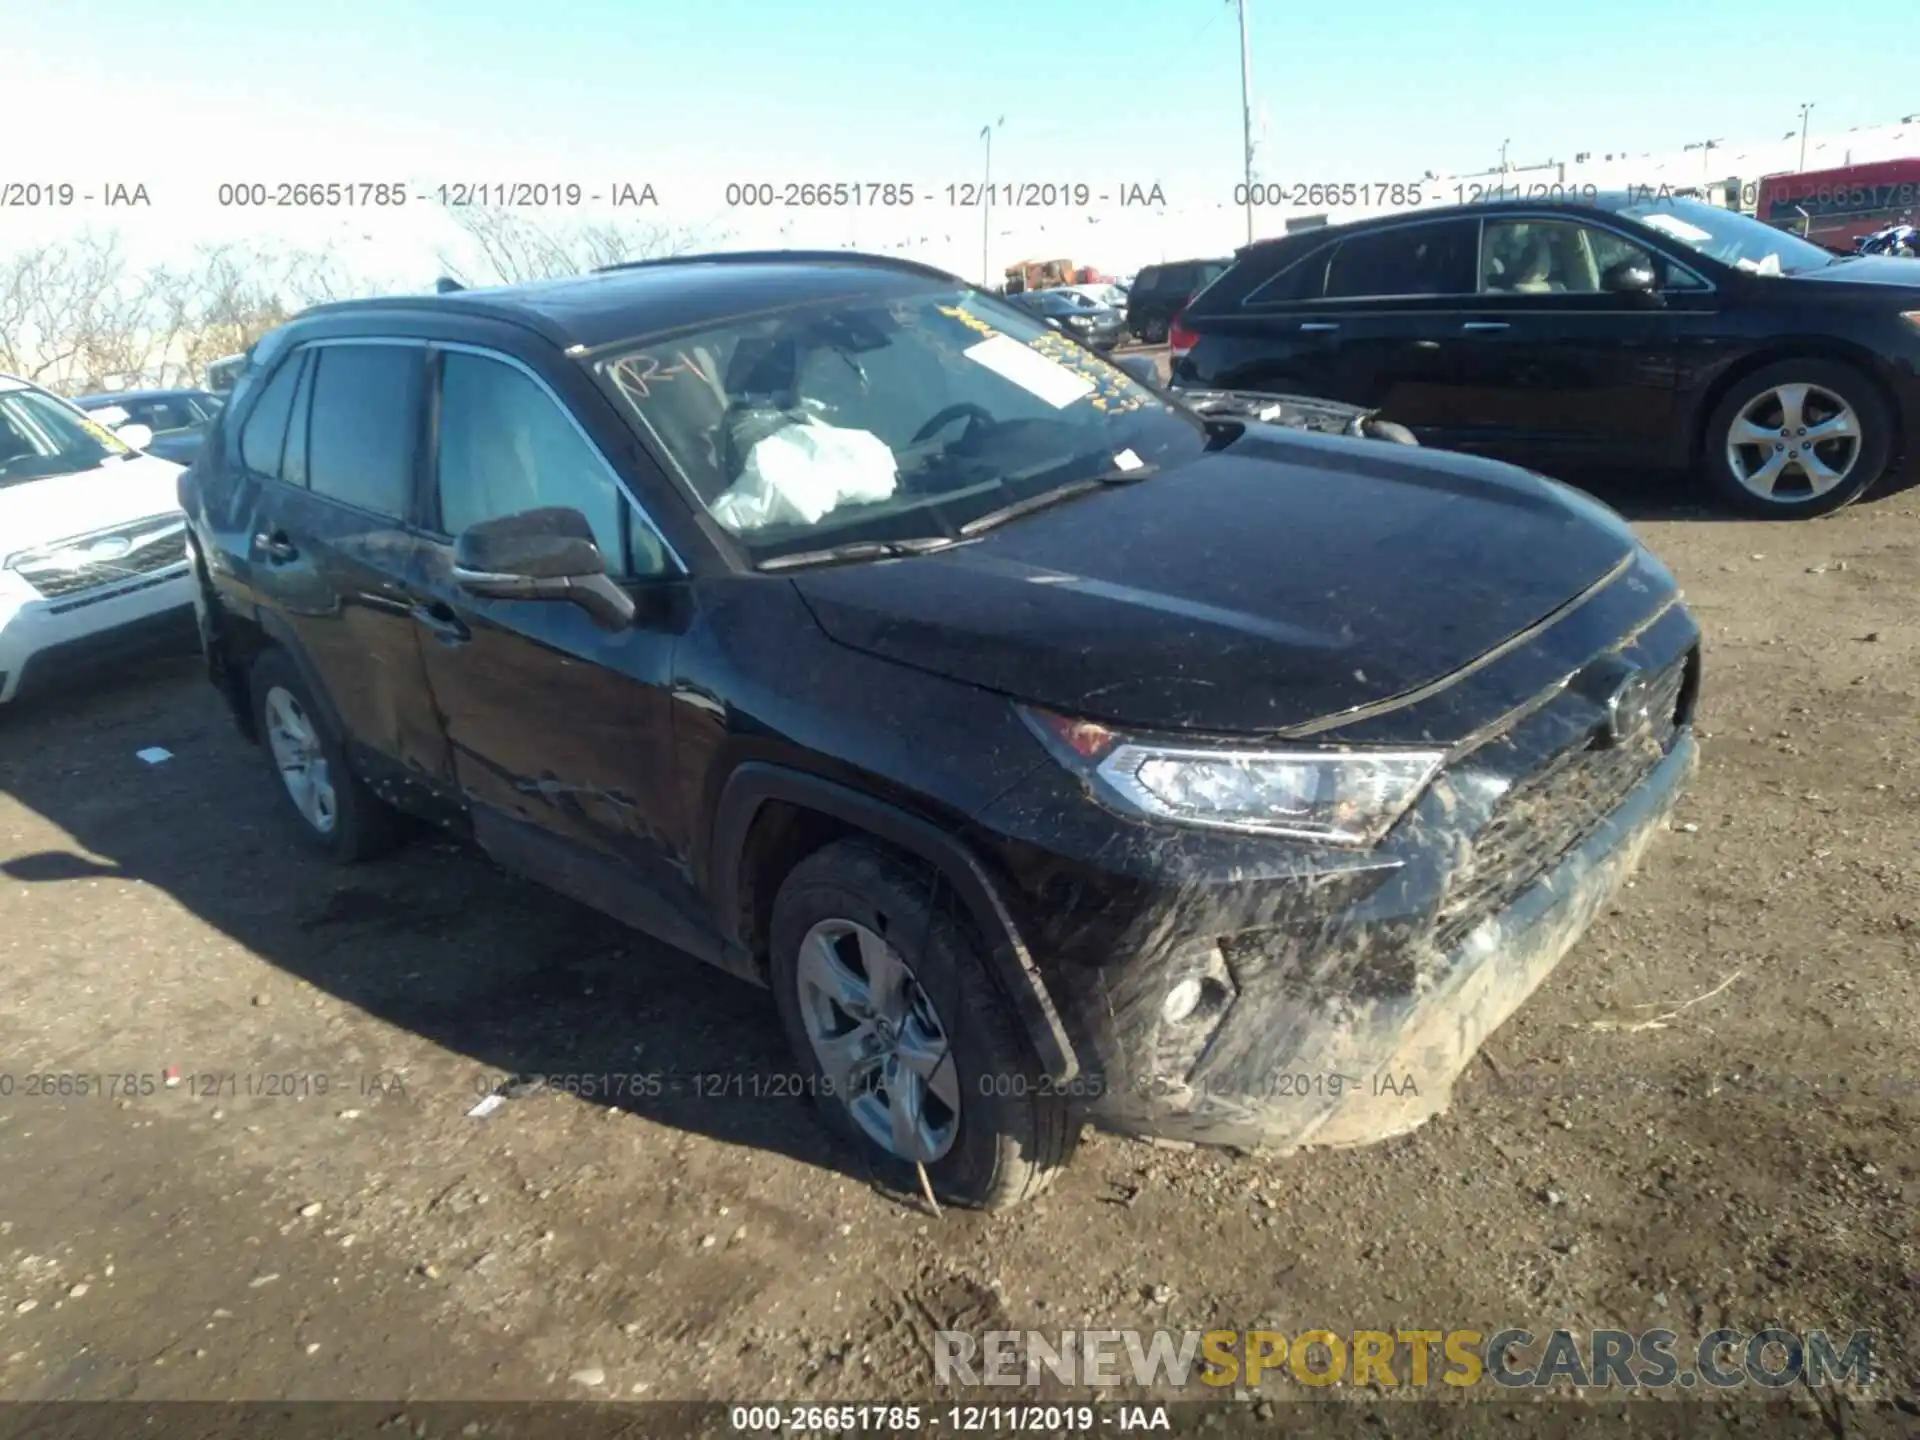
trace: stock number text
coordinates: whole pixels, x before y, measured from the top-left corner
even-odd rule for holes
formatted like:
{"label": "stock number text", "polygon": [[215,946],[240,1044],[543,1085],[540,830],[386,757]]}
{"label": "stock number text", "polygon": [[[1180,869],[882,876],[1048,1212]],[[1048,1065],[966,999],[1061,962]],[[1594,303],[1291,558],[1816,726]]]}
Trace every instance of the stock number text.
{"label": "stock number text", "polygon": [[215,201],[223,207],[276,208],[377,208],[403,206],[408,198],[408,187],[401,182],[290,182],[269,184],[262,182],[235,182],[218,185]]}

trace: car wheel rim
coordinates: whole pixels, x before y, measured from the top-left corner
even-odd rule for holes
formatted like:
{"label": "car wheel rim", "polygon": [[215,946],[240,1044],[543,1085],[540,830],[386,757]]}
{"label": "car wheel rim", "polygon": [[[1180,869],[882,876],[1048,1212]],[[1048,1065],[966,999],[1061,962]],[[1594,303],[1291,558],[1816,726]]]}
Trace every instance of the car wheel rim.
{"label": "car wheel rim", "polygon": [[1751,493],[1773,504],[1800,504],[1824,496],[1845,482],[1859,462],[1863,432],[1857,412],[1840,396],[1818,385],[1795,383],[1775,386],[1754,397],[1741,409],[1729,428],[1726,445],[1727,462],[1736,480]]}
{"label": "car wheel rim", "polygon": [[895,1157],[912,1163],[929,1164],[947,1153],[957,1136],[961,1104],[958,1072],[947,1030],[931,1001],[900,953],[882,937],[859,923],[831,918],[813,926],[802,941],[797,965],[800,1006],[808,1039],[832,1093],[868,1137]]}
{"label": "car wheel rim", "polygon": [[286,689],[276,686],[269,690],[264,707],[269,748],[296,809],[311,827],[322,834],[331,834],[337,819],[336,798],[329,767],[315,727],[298,700]]}

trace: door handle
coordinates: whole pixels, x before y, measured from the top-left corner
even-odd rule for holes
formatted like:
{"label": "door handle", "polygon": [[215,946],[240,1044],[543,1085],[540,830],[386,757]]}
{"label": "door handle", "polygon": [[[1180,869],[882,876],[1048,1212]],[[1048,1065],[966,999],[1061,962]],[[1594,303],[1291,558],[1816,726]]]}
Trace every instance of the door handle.
{"label": "door handle", "polygon": [[1466,332],[1479,333],[1488,333],[1506,331],[1510,325],[1506,322],[1476,321],[1470,321],[1462,324],[1461,329]]}
{"label": "door handle", "polygon": [[1299,330],[1304,333],[1322,333],[1338,331],[1339,326],[1337,322],[1304,322],[1299,325]]}
{"label": "door handle", "polygon": [[414,619],[431,632],[444,644],[452,645],[466,642],[471,636],[470,628],[449,605],[440,600],[414,605],[410,611]]}
{"label": "door handle", "polygon": [[266,533],[257,534],[252,540],[255,548],[268,559],[276,563],[286,563],[297,559],[299,555],[298,549],[290,542],[284,532],[276,531],[270,534]]}

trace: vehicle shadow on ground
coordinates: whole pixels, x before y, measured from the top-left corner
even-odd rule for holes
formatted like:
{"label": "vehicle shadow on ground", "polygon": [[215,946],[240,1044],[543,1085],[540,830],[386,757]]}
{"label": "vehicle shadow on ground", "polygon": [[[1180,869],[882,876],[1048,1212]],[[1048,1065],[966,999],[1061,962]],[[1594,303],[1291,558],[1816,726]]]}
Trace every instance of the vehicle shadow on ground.
{"label": "vehicle shadow on ground", "polygon": [[[222,932],[254,955],[369,1014],[474,1062],[457,1099],[462,1111],[485,1095],[517,1076],[556,1077],[546,1086],[687,1131],[835,1170],[899,1195],[899,1177],[871,1173],[854,1150],[830,1135],[811,1114],[768,994],[556,894],[501,871],[471,847],[429,830],[378,862],[342,868],[306,850],[279,807],[283,803],[263,755],[240,737],[194,659],[161,662],[81,691],[0,711],[0,788],[71,837],[67,844],[17,843],[0,855],[0,882],[70,889],[70,899],[35,899],[82,928],[101,880],[132,879],[160,889],[189,914],[180,917],[154,906],[151,954],[198,955],[195,920]],[[236,1038],[234,1054],[194,1061],[196,1070],[248,1073],[286,1058],[243,1053]],[[249,981],[243,964],[225,1000],[242,1022],[263,979]],[[154,745],[172,751],[172,759],[148,765],[135,752]],[[347,1083],[343,1064],[330,1066],[333,1084]],[[127,1057],[98,1056],[102,1070]],[[237,973],[222,962],[209,975]]]}

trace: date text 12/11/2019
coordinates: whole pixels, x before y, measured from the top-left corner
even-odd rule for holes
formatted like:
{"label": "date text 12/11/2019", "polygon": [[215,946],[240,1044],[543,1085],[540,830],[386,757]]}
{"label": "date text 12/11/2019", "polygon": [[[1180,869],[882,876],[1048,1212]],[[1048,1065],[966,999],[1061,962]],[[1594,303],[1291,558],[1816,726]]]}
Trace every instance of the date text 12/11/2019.
{"label": "date text 12/11/2019", "polygon": [[1163,208],[1168,202],[1159,182],[1131,182],[1096,185],[1085,181],[963,182],[934,186],[892,181],[803,181],[738,180],[725,183],[721,202],[728,208],[790,209],[807,208],[846,209],[897,209],[944,206],[965,209],[986,207],[1087,209],[1096,207]]}

